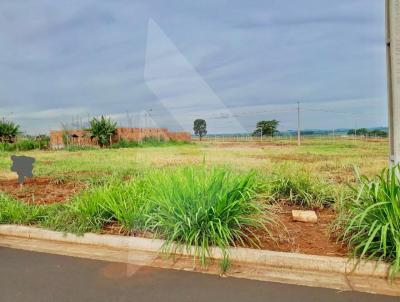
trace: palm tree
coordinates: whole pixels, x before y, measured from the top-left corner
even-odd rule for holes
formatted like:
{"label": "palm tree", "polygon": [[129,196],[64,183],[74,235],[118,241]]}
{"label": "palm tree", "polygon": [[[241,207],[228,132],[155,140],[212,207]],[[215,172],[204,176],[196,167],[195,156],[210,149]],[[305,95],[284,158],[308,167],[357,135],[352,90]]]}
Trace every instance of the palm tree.
{"label": "palm tree", "polygon": [[111,144],[111,138],[114,133],[115,133],[117,124],[110,119],[107,119],[103,116],[102,115],[100,119],[93,118],[90,122],[92,135],[93,137],[97,138],[98,142],[101,147],[107,146]]}
{"label": "palm tree", "polygon": [[4,120],[0,121],[0,141],[3,142],[7,142],[11,143],[14,142],[16,136],[18,135],[20,126],[10,121],[7,121],[3,119]]}

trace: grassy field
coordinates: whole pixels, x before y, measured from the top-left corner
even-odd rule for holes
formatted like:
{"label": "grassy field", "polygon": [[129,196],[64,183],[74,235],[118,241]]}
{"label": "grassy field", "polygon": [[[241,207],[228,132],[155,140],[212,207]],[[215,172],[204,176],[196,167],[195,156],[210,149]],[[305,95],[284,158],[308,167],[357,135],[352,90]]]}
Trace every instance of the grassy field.
{"label": "grassy field", "polygon": [[[388,162],[388,147],[386,141],[355,141],[342,139],[315,138],[311,139],[304,139],[301,147],[295,146],[295,141],[285,140],[270,142],[216,142],[212,141],[178,146],[94,150],[72,151],[29,151],[20,153],[36,158],[35,175],[40,176],[48,176],[52,178],[70,178],[79,180],[94,179],[107,175],[114,174],[122,177],[148,169],[189,164],[226,165],[241,171],[257,170],[263,173],[268,173],[282,169],[289,169],[293,171],[303,171],[324,179],[335,184],[340,184],[355,181],[354,167],[358,167],[363,174],[370,176],[377,174]],[[11,163],[10,158],[10,152],[0,152],[0,179],[6,179],[15,178],[15,174],[9,171]]]}

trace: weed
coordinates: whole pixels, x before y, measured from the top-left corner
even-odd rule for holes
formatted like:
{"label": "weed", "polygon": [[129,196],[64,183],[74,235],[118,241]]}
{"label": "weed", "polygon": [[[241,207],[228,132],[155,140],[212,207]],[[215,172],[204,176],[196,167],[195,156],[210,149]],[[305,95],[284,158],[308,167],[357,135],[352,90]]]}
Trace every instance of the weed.
{"label": "weed", "polygon": [[378,177],[373,180],[363,176],[359,176],[359,186],[353,188],[357,196],[356,200],[344,204],[335,223],[341,239],[350,246],[355,256],[362,258],[384,260],[391,262],[390,276],[393,277],[400,272],[400,181],[398,175],[400,171],[400,166],[389,169],[384,169]]}

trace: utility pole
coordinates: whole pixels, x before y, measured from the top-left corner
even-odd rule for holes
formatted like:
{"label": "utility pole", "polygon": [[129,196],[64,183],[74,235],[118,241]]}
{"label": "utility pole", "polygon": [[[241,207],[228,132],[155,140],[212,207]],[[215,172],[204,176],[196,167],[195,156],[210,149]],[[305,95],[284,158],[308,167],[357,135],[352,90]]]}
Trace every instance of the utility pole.
{"label": "utility pole", "polygon": [[357,139],[357,129],[358,125],[357,124],[357,120],[355,120],[354,136],[354,141],[358,140]]}
{"label": "utility pole", "polygon": [[388,93],[388,110],[390,151],[390,159],[389,157],[390,166],[394,166],[400,162],[400,0],[386,0],[385,4],[386,20],[386,43],[387,65],[387,77],[388,81],[387,85]]}
{"label": "utility pole", "polygon": [[300,102],[297,102],[297,142],[298,146],[301,146],[301,132],[300,115]]}

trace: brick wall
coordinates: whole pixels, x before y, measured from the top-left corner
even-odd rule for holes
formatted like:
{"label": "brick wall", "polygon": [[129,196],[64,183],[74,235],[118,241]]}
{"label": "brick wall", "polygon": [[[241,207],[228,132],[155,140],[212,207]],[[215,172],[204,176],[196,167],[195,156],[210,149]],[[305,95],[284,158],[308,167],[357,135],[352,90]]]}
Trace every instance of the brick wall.
{"label": "brick wall", "polygon": [[[190,141],[191,137],[190,133],[184,132],[169,132],[167,128],[117,128],[115,135],[112,138],[112,142],[115,143],[122,139],[130,141],[140,141],[148,137],[153,137],[165,140]],[[97,139],[92,137],[90,131],[80,130],[70,130],[67,132],[69,144],[74,145],[97,145]],[[51,148],[56,149],[64,147],[63,136],[64,131],[50,131],[50,142]]]}
{"label": "brick wall", "polygon": [[191,134],[187,132],[168,132],[168,135],[169,139],[176,141],[185,141],[189,142],[191,139]]}
{"label": "brick wall", "polygon": [[121,139],[129,140],[140,141],[147,137],[153,137],[161,139],[168,140],[169,138],[168,133],[168,129],[164,128],[117,128],[117,130],[115,136],[117,141]]}
{"label": "brick wall", "polygon": [[[92,136],[90,131],[80,130],[70,130],[64,135],[66,135],[66,139],[70,145],[97,145],[97,139],[92,137]],[[55,149],[64,147],[64,143],[63,136],[64,131],[50,131],[50,142],[51,148]]]}

